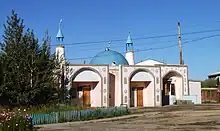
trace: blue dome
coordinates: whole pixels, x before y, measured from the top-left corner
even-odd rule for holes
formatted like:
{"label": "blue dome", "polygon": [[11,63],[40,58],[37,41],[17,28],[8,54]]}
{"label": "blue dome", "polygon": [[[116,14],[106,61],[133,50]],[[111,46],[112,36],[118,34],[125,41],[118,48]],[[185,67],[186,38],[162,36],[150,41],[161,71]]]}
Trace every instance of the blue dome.
{"label": "blue dome", "polygon": [[128,63],[124,56],[121,53],[114,51],[108,49],[108,50],[98,53],[90,62],[90,64],[110,64],[115,63],[117,65],[121,64],[122,65],[128,65]]}

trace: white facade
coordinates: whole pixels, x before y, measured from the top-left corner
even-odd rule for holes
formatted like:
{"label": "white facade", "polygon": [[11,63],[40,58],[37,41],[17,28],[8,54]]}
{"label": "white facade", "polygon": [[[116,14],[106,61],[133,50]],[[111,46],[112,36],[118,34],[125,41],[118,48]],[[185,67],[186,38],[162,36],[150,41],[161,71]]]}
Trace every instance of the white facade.
{"label": "white facade", "polygon": [[[199,84],[190,82],[190,86],[195,89],[189,89],[188,74],[188,65],[172,65],[149,59],[136,64],[135,63],[133,47],[133,44],[130,33],[126,44],[126,48],[127,52],[125,57],[118,52],[109,50],[109,48],[103,52],[101,52],[95,57],[91,61],[89,65],[83,64],[73,64],[68,67],[65,73],[66,81],[66,87],[69,91],[70,95],[69,95],[72,103],[78,105],[88,105],[92,107],[102,107],[117,106],[126,105],[129,107],[152,107],[157,106],[172,105],[177,100],[190,99],[189,95],[200,95],[199,92]],[[58,60],[64,60],[65,56],[64,47],[62,46],[57,46],[56,53]],[[58,39],[63,39],[63,35],[59,35]]]}
{"label": "white facade", "polygon": [[[76,84],[78,83],[82,85],[80,86],[89,86],[87,85],[88,83],[91,89],[90,92],[90,101],[89,99],[90,106],[95,107],[103,107],[101,106],[107,107],[108,105],[108,98],[107,96],[109,95],[108,88],[108,78],[109,80],[108,66],[104,65],[91,66],[81,65],[70,65],[68,71],[66,72],[67,80],[68,78],[68,82],[67,86],[70,90],[74,83]],[[78,91],[78,95],[82,95],[82,91]],[[76,99],[77,101],[73,101],[76,103],[80,100]]]}
{"label": "white facade", "polygon": [[[163,79],[166,78],[172,79],[171,83],[175,85],[175,100],[182,99],[184,95],[188,95],[188,76],[187,74],[188,70],[187,66],[173,65],[157,65],[153,66],[145,65],[121,65],[117,66],[105,65],[69,65],[69,71],[67,71],[68,84],[69,90],[73,85],[73,83],[81,83],[82,85],[90,82],[97,83],[97,84],[91,86],[90,97],[90,106],[94,107],[98,107],[119,106],[125,104],[129,106],[137,106],[142,102],[143,104],[138,106],[149,107],[158,106],[162,106],[163,99],[162,95],[163,85]],[[141,98],[138,103],[139,96],[137,95],[138,91],[137,91],[139,87],[143,88],[142,92],[143,96]],[[82,91],[78,91],[79,98],[83,95]]]}
{"label": "white facade", "polygon": [[136,64],[137,65],[156,65],[161,64],[159,65],[164,64],[164,63],[154,60],[150,59],[149,59],[144,61],[143,61]]}
{"label": "white facade", "polygon": [[134,56],[134,52],[132,51],[127,51],[125,55],[126,60],[128,61],[129,65],[134,65],[135,63]]}
{"label": "white facade", "polygon": [[63,65],[65,62],[65,53],[64,46],[60,46],[62,45],[56,47],[56,52],[55,53],[56,57],[60,63],[61,61]]}
{"label": "white facade", "polygon": [[201,104],[201,81],[191,80],[189,80],[189,93],[188,100],[190,96],[191,99],[189,100],[191,100],[195,103],[193,104]]}

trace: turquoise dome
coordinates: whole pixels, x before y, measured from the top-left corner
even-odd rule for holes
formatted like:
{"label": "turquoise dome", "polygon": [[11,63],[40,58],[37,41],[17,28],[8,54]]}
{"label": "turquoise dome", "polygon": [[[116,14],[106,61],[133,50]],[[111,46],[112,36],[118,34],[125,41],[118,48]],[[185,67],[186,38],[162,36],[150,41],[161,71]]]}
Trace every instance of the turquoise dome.
{"label": "turquoise dome", "polygon": [[128,63],[124,56],[121,53],[107,49],[107,50],[104,51],[97,54],[90,62],[90,64],[112,64],[114,63],[116,65],[120,65],[118,64],[124,65],[128,65]]}

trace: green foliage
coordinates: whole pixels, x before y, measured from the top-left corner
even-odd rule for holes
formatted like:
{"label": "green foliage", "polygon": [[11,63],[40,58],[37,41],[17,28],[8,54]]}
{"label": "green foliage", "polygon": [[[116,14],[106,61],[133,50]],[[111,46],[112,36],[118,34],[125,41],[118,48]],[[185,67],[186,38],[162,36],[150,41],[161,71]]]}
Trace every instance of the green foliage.
{"label": "green foliage", "polygon": [[21,108],[21,110],[22,110],[26,109],[26,113],[30,114],[37,113],[49,113],[54,112],[65,111],[80,110],[85,109],[88,107],[81,106],[77,106],[65,105],[56,104],[52,105],[44,105],[36,107],[35,105],[35,107],[27,108]]}
{"label": "green foliage", "polygon": [[201,87],[204,88],[212,88],[216,87],[217,83],[217,80],[215,79],[207,79],[203,81],[202,80]]}
{"label": "green foliage", "polygon": [[2,112],[0,115],[0,131],[33,131],[34,129],[32,122],[32,120],[28,115],[24,115],[19,112]]}
{"label": "green foliage", "polygon": [[58,93],[57,84],[55,76],[57,72],[54,71],[59,63],[55,59],[55,55],[50,53],[50,37],[48,36],[48,32],[46,32],[43,43],[41,47],[38,40],[30,29],[25,30],[23,20],[17,16],[17,15],[13,10],[10,18],[9,16],[6,23],[4,26],[4,30],[3,41],[0,45],[1,45],[0,61],[0,104],[4,106],[8,106],[12,107],[19,106],[26,106],[39,105],[43,104],[56,102],[58,98],[58,95],[54,95]]}

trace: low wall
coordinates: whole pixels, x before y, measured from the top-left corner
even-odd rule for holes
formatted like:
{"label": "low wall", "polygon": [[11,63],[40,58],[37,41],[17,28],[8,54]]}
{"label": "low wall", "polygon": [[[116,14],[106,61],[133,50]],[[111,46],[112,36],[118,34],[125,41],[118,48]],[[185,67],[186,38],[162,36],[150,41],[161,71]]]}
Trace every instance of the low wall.
{"label": "low wall", "polygon": [[183,100],[190,100],[195,104],[201,104],[199,100],[197,99],[200,98],[196,95],[190,95],[186,96],[183,96]]}

